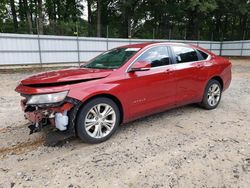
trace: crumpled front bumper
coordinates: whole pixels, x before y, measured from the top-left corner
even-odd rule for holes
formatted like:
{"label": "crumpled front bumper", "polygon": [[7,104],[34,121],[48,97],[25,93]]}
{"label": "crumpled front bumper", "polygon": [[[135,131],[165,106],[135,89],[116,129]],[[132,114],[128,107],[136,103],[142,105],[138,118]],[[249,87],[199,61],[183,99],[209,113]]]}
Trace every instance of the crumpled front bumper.
{"label": "crumpled front bumper", "polygon": [[76,102],[72,99],[72,100],[68,99],[64,101],[59,105],[58,106],[48,105],[28,105],[26,104],[27,100],[26,99],[22,99],[21,101],[21,105],[22,109],[24,112],[24,117],[28,120],[30,121],[31,125],[29,126],[30,130],[30,134],[40,131],[43,126],[49,124],[56,127],[58,129],[62,131],[66,130],[68,128],[69,120],[68,113],[74,106]]}

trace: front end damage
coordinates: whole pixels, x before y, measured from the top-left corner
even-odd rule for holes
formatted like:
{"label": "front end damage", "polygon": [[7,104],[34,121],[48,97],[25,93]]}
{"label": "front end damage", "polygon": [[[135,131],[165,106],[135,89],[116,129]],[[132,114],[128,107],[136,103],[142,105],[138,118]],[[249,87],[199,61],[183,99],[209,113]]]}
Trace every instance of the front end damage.
{"label": "front end damage", "polygon": [[75,135],[75,128],[76,118],[78,110],[82,104],[82,97],[88,93],[82,89],[85,87],[88,88],[92,83],[92,81],[104,78],[108,76],[112,73],[112,70],[107,70],[84,68],[73,68],[69,69],[66,69],[44,72],[32,75],[20,81],[15,90],[17,92],[24,98],[21,101],[21,106],[25,114],[25,118],[29,120],[31,124],[29,127],[30,129],[30,134],[40,131],[42,127],[49,124],[58,129],[60,131],[52,131],[48,133],[46,137],[57,137],[54,135],[64,135],[61,137],[70,137]]}
{"label": "front end damage", "polygon": [[40,131],[41,131],[43,126],[50,125],[56,128],[61,131],[67,131],[72,134],[74,134],[74,126],[76,109],[80,105],[80,101],[77,100],[72,98],[67,97],[62,101],[56,103],[36,104],[29,104],[29,102],[32,96],[30,95],[26,95],[20,94],[24,97],[21,101],[21,105],[22,109],[24,112],[24,117],[32,124],[29,126],[30,132],[30,134]]}

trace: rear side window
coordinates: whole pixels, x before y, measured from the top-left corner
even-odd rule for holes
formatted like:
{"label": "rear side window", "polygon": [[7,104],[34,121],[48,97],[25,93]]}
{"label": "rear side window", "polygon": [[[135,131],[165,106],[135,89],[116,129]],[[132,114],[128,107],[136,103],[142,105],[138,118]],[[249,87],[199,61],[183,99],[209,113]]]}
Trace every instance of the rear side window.
{"label": "rear side window", "polygon": [[173,46],[172,48],[174,52],[176,57],[177,63],[182,63],[187,62],[198,61],[199,59],[197,53],[194,49],[187,47],[177,46]]}
{"label": "rear side window", "polygon": [[208,54],[207,54],[204,52],[200,50],[196,50],[199,52],[203,59],[201,60],[204,60],[208,58]]}

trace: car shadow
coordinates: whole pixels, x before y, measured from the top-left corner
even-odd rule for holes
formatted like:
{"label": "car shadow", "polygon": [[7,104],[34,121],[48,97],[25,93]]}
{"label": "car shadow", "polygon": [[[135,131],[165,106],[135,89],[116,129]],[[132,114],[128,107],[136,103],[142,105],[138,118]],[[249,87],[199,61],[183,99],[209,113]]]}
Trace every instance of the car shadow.
{"label": "car shadow", "polygon": [[[158,113],[147,116],[127,123],[122,124],[117,131],[117,134],[113,135],[114,136],[120,135],[126,132],[127,132],[128,129],[135,128],[142,125],[147,126],[148,122],[152,123],[158,119],[160,119],[164,117],[164,116],[168,116],[175,117],[184,115],[187,110],[196,111],[199,109],[203,110],[196,104],[190,104],[188,105],[168,110]],[[56,130],[57,131],[52,131],[48,133],[45,139],[44,145],[50,147],[61,147],[70,142],[71,143],[78,143],[76,144],[82,143],[76,135],[67,135],[67,133]],[[115,139],[112,136],[111,139]]]}

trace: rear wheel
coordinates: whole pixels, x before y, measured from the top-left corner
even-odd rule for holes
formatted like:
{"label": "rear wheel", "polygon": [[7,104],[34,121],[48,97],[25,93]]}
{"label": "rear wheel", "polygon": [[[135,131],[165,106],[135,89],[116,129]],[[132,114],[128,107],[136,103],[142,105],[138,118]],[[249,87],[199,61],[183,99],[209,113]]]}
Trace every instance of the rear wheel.
{"label": "rear wheel", "polygon": [[108,98],[103,97],[99,97],[91,100],[84,105],[80,110],[77,117],[76,127],[77,131],[77,135],[78,135],[80,139],[87,143],[99,143],[104,141],[111,137],[111,136],[116,130],[119,124],[120,120],[120,112],[118,107],[114,101]]}
{"label": "rear wheel", "polygon": [[213,79],[208,82],[208,83],[205,90],[202,102],[201,101],[201,106],[208,110],[215,109],[218,105],[220,101],[222,92],[222,88],[220,82],[216,80]]}

